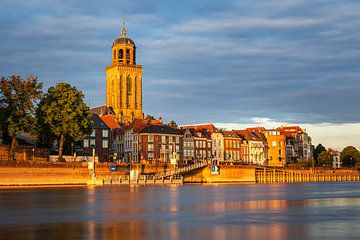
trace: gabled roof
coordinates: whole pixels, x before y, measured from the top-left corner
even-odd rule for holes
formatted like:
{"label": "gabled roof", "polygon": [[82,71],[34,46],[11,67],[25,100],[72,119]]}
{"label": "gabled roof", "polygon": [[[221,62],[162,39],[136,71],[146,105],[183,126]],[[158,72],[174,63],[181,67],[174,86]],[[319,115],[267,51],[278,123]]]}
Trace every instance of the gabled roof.
{"label": "gabled roof", "polygon": [[197,131],[202,131],[200,132],[207,131],[210,135],[215,132],[216,132],[217,129],[216,128],[213,124],[200,124],[198,125],[187,125],[181,126],[181,129],[195,129]]}
{"label": "gabled roof", "polygon": [[112,109],[108,107],[105,105],[100,105],[102,106],[97,106],[89,109],[90,113],[100,115],[107,114],[111,114],[115,116],[115,114]]}
{"label": "gabled roof", "polygon": [[256,127],[250,128],[246,128],[247,131],[254,132],[265,131],[266,130],[265,127],[262,127],[258,126]]}
{"label": "gabled roof", "polygon": [[163,124],[161,120],[153,120],[139,119],[135,119],[130,125],[126,126],[126,130],[134,129],[133,130],[134,132],[138,132],[140,130],[144,127],[148,125],[153,125],[162,126]]}
{"label": "gabled roof", "polygon": [[222,131],[223,136],[225,137],[240,138],[240,137],[236,132],[232,131]]}
{"label": "gabled roof", "polygon": [[137,132],[140,133],[151,133],[164,134],[179,135],[183,135],[182,131],[178,129],[170,127],[171,126],[163,125],[148,125],[142,128],[142,129]]}
{"label": "gabled roof", "polygon": [[107,115],[100,115],[100,117],[102,120],[109,128],[114,129],[120,128],[119,124],[116,122],[118,121],[116,121],[114,116],[109,114],[105,114]]}
{"label": "gabled roof", "polygon": [[303,134],[305,131],[298,126],[280,126],[282,127],[278,127],[276,130],[280,132],[284,135],[288,137],[292,136],[292,137],[298,134]]}
{"label": "gabled roof", "polygon": [[233,132],[241,136],[244,140],[248,140],[250,139],[249,132],[246,130],[233,130]]}
{"label": "gabled roof", "polygon": [[93,125],[92,128],[101,129],[109,129],[109,128],[102,120],[97,114],[92,114],[91,119],[93,121]]}

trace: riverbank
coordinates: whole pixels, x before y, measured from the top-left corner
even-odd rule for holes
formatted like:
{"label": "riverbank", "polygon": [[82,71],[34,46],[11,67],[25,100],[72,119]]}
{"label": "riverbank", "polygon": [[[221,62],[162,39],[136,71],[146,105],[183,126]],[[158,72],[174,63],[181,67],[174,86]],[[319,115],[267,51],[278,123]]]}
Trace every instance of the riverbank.
{"label": "riverbank", "polygon": [[[340,169],[336,170],[320,168],[313,171],[309,169],[296,169],[284,168],[280,169],[268,168],[266,176],[272,181],[265,181],[264,176],[260,182],[259,177],[263,170],[259,167],[243,165],[235,165],[231,166],[220,166],[217,171],[213,171],[210,166],[195,170],[184,175],[182,181],[184,183],[247,183],[279,182],[283,179],[294,179],[286,182],[301,182],[314,181],[314,179],[326,181],[353,181],[359,179],[360,175],[359,171],[354,169]],[[34,186],[67,185],[86,185],[91,175],[91,170],[89,170],[86,163],[53,163],[43,162],[39,163],[19,162],[6,162],[0,161],[0,186]],[[151,175],[162,172],[168,168],[166,166],[152,165],[118,165],[116,172],[110,172],[110,164],[102,163],[96,164],[96,175],[98,182],[109,182],[109,179],[124,179],[124,176],[130,174],[130,168],[138,170],[139,175],[144,176]],[[282,171],[294,172],[294,177],[290,178],[291,175],[282,175]],[[309,177],[312,174],[318,176],[331,176],[321,178]],[[145,182],[140,180],[139,184]],[[165,184],[170,181],[164,181]]]}

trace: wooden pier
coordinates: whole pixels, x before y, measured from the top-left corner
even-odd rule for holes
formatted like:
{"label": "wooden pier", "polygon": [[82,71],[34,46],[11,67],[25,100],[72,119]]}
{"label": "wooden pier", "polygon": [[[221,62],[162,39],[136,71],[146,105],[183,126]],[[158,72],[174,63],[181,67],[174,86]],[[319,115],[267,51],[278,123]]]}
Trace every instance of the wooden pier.
{"label": "wooden pier", "polygon": [[256,183],[280,183],[303,182],[343,182],[356,181],[360,181],[360,174],[350,173],[352,174],[347,174],[334,172],[326,173],[320,173],[308,171],[285,170],[281,169],[269,168],[255,168],[255,179]]}

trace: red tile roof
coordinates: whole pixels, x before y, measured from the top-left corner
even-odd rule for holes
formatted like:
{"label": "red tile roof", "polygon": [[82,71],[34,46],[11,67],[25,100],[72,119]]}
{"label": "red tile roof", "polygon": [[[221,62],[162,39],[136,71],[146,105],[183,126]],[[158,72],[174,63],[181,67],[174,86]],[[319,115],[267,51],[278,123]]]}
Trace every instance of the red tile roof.
{"label": "red tile roof", "polygon": [[162,126],[163,124],[161,120],[153,120],[139,119],[135,119],[131,124],[126,127],[126,129],[133,129],[135,133],[136,132],[140,130],[148,125],[153,125]]}
{"label": "red tile roof", "polygon": [[211,134],[215,132],[216,131],[216,127],[212,124],[202,124],[198,125],[189,125],[181,126],[181,129],[195,129],[197,131],[206,131]]}
{"label": "red tile roof", "polygon": [[118,124],[113,115],[107,114],[105,115],[101,115],[99,116],[102,120],[109,128],[114,129],[120,128],[119,124]]}

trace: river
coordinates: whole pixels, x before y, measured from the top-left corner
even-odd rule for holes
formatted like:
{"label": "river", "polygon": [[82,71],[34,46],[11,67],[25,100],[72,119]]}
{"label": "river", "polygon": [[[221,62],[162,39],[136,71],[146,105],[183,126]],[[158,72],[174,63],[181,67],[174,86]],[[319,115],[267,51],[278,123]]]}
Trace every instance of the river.
{"label": "river", "polygon": [[282,184],[227,184],[156,186],[61,187],[7,188],[0,189],[0,239],[194,239],[321,239],[360,239],[360,183],[342,183],[304,183]]}

